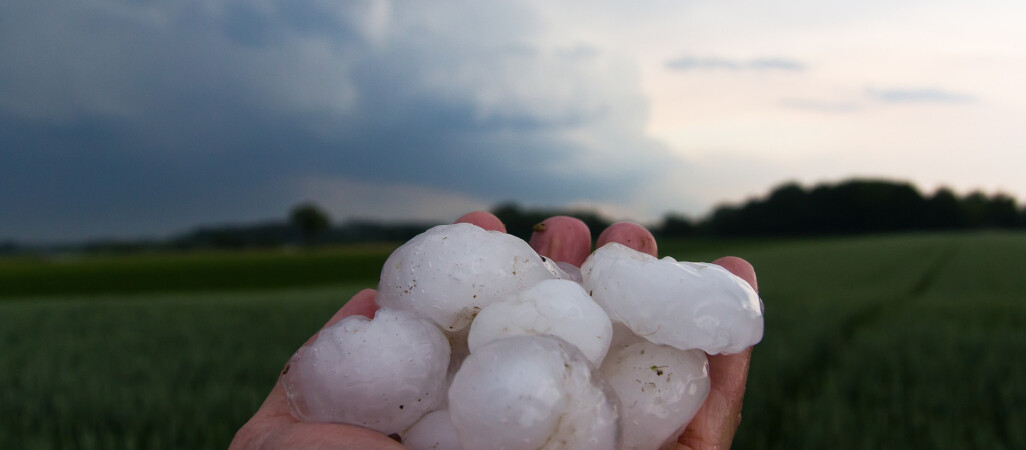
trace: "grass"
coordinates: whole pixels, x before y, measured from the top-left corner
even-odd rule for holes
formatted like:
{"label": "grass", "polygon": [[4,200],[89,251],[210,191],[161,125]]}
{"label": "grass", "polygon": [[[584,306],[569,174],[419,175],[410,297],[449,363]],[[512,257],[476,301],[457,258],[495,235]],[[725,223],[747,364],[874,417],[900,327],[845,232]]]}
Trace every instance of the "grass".
{"label": "grass", "polygon": [[162,449],[225,448],[235,431],[259,406],[289,355],[321,326],[358,288],[354,286],[310,291],[239,294],[104,296],[97,298],[68,298],[0,303],[0,343],[3,349],[0,366],[0,448]]}
{"label": "grass", "polygon": [[269,289],[335,285],[346,282],[376,280],[382,264],[396,245],[355,245],[308,250],[199,251],[183,253],[151,253],[124,255],[29,257],[0,259],[0,298],[105,294],[127,294],[174,291],[189,291],[194,292]]}
{"label": "grass", "polygon": [[[661,243],[664,252],[689,260],[711,260],[728,253],[747,258],[756,267],[766,310],[766,336],[754,353],[744,414],[735,448],[755,449],[882,448],[1026,448],[1026,436],[1019,425],[1026,422],[1026,359],[1026,316],[1024,262],[1026,234],[980,234],[878,236],[813,240]],[[4,298],[0,307],[0,448],[225,448],[234,433],[262,401],[287,357],[359,288],[372,286],[387,250],[337,249],[293,255],[243,253],[237,269],[230,255],[145,256],[62,262],[2,261],[0,267]],[[102,294],[127,274],[150,281]],[[366,269],[363,279],[339,277],[336,285],[327,287],[330,273],[356,274]],[[208,281],[174,284],[184,272]],[[53,270],[54,287],[40,282],[53,267],[75,266]],[[105,281],[83,282],[84,273],[93,273]],[[247,280],[224,280],[234,273],[249,273]],[[303,267],[318,267],[317,275],[303,274]],[[158,292],[170,286],[182,288],[175,292]],[[305,284],[322,287],[289,288]]]}

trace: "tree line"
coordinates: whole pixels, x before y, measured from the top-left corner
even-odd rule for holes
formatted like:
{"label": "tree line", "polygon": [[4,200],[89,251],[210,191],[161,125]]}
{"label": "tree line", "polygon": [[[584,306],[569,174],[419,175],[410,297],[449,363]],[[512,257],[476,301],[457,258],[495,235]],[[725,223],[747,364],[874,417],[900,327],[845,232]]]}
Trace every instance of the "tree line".
{"label": "tree line", "polygon": [[[960,197],[948,188],[941,188],[926,196],[910,183],[886,180],[851,179],[833,184],[827,183],[806,187],[794,182],[784,183],[770,190],[767,195],[737,204],[721,204],[705,217],[695,220],[676,213],[667,213],[658,223],[646,225],[659,237],[752,237],[837,235],[931,230],[1026,229],[1026,208],[1020,209],[1015,199],[1005,194],[988,195],[977,191]],[[329,242],[405,241],[436,223],[419,223],[349,222],[332,227],[327,215],[310,203],[293,209],[290,223],[284,228],[292,234],[278,236],[279,241],[312,243]],[[491,210],[507,227],[508,232],[526,240],[532,232],[532,226],[553,215],[568,215],[579,218],[587,224],[595,237],[613,222],[595,211],[527,208],[512,202],[498,204]],[[241,239],[238,232],[231,232],[225,238]]]}
{"label": "tree line", "polygon": [[[1004,194],[987,195],[976,191],[960,197],[946,187],[925,196],[910,183],[885,180],[852,179],[832,184],[825,183],[808,187],[792,182],[781,184],[762,197],[750,199],[741,203],[720,205],[703,218],[695,219],[673,212],[665,214],[658,223],[646,224],[658,237],[758,237],[834,235],[932,230],[1026,229],[1026,208],[1020,208],[1014,198]],[[249,224],[202,226],[165,240],[89,242],[71,250],[92,251],[129,251],[141,249],[248,248],[379,242],[403,242],[437,224],[429,222],[391,222],[364,220],[352,220],[336,224],[324,210],[312,202],[294,206],[285,219]],[[508,232],[526,240],[532,231],[532,226],[552,215],[569,215],[579,218],[587,224],[595,237],[612,222],[595,211],[527,208],[512,202],[498,204],[491,211],[507,226]],[[25,250],[12,242],[0,243],[0,255]]]}
{"label": "tree line", "polygon": [[819,184],[808,189],[796,183],[786,183],[775,188],[765,197],[753,199],[739,205],[726,205],[716,208],[710,216],[701,221],[692,223],[669,217],[663,223],[663,233],[679,235],[691,233],[724,236],[777,236],[828,235],[926,230],[1002,229],[1026,228],[1026,209],[1019,209],[1015,199],[1005,194],[986,195],[978,191],[960,197],[948,188],[941,188],[926,197],[910,183],[881,180],[866,180],[856,179],[833,184]]}

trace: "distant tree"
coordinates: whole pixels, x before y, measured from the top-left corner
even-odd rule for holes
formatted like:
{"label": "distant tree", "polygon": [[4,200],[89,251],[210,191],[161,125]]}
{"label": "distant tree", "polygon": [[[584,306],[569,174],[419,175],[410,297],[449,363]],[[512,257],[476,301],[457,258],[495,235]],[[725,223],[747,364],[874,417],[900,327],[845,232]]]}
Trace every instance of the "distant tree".
{"label": "distant tree", "polygon": [[1012,228],[1016,226],[1018,221],[1018,211],[1015,199],[1007,195],[999,193],[990,197],[987,203],[986,214],[985,218],[987,226],[1001,228]]}
{"label": "distant tree", "polygon": [[316,205],[312,203],[304,203],[296,206],[290,212],[290,222],[299,229],[303,236],[304,242],[308,245],[313,245],[322,233],[330,227],[330,217]]}
{"label": "distant tree", "polygon": [[961,199],[959,205],[962,219],[969,228],[980,228],[987,226],[988,204],[988,200],[985,194],[979,191],[974,191]]}
{"label": "distant tree", "polygon": [[966,222],[959,205],[959,201],[953,191],[948,188],[939,188],[927,201],[927,211],[925,220],[929,228],[944,229],[954,229],[966,227]]}
{"label": "distant tree", "polygon": [[658,235],[668,237],[690,237],[699,234],[699,227],[695,222],[684,216],[674,213],[667,213],[664,217],[661,225],[655,231]]}

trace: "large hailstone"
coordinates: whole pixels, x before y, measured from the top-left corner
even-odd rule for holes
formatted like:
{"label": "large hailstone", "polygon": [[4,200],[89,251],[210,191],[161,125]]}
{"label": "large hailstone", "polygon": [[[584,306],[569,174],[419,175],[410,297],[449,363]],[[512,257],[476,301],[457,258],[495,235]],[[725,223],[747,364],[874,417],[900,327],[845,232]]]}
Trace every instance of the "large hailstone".
{"label": "large hailstone", "polygon": [[461,439],[464,449],[590,449],[597,450],[618,448],[620,440],[618,401],[615,395],[577,348],[556,337],[520,335],[496,340],[477,348],[464,362],[454,379],[448,393],[451,420]]}
{"label": "large hailstone", "polygon": [[436,226],[410,240],[392,253],[383,266],[376,299],[380,306],[408,310],[431,320],[447,331],[458,332],[465,329],[481,309],[488,305],[504,299],[540,281],[555,278],[539,255],[525,241],[502,232],[485,230],[475,225],[461,223]]}
{"label": "large hailstone", "polygon": [[434,324],[407,311],[380,309],[372,320],[362,316],[350,316],[322,330],[312,344],[300,348],[292,358],[289,367],[282,380],[294,416],[301,421],[341,423],[363,426],[387,435],[405,430],[428,412],[438,409],[446,398],[446,376],[450,352],[449,342]]}
{"label": "large hailstone", "polygon": [[457,432],[452,423],[448,410],[437,410],[426,415],[402,435],[402,442],[404,446],[414,450],[463,450]]}
{"label": "large hailstone", "polygon": [[470,329],[468,341],[470,352],[495,339],[521,334],[540,335],[555,335],[576,346],[594,365],[599,365],[606,354],[612,337],[612,325],[606,313],[588,295],[580,285],[567,279],[555,279],[542,281],[508,300],[485,307],[476,317]]}
{"label": "large hailstone", "polygon": [[605,309],[613,321],[625,324],[636,334],[656,343],[669,345],[681,349],[700,349],[710,354],[737,353],[759,342],[763,333],[762,303],[756,292],[747,282],[715,264],[679,262],[669,257],[661,259],[639,252],[617,243],[610,243],[596,250],[582,265],[583,284],[595,301]]}
{"label": "large hailstone", "polygon": [[623,429],[623,450],[655,450],[675,441],[700,408],[710,390],[707,355],[699,350],[683,350],[659,344],[631,335],[629,330],[617,329],[617,343],[611,348],[600,369],[603,376],[617,394],[621,402],[621,414]]}

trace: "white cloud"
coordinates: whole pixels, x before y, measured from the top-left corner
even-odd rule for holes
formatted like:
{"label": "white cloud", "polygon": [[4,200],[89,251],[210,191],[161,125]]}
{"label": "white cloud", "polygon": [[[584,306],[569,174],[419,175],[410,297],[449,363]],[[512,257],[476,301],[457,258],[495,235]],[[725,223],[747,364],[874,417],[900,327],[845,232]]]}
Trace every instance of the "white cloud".
{"label": "white cloud", "polygon": [[867,96],[875,100],[886,103],[949,103],[962,104],[975,102],[976,98],[972,95],[933,88],[894,88],[880,89],[872,87],[866,89]]}
{"label": "white cloud", "polygon": [[757,58],[746,60],[732,59],[713,57],[700,57],[684,56],[669,60],[665,63],[668,69],[680,71],[699,70],[757,71],[770,70],[795,71],[802,71],[806,69],[806,64],[795,60],[782,58]]}

